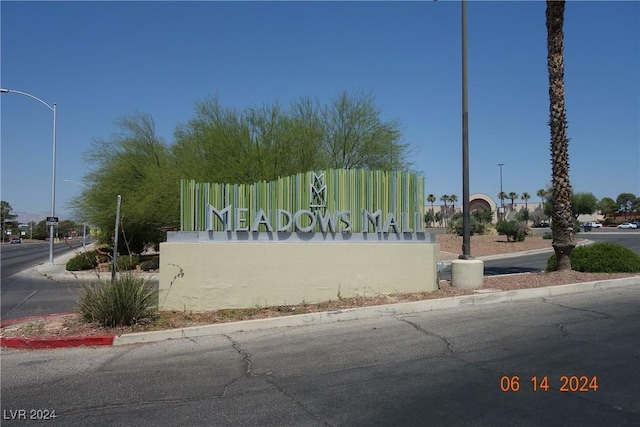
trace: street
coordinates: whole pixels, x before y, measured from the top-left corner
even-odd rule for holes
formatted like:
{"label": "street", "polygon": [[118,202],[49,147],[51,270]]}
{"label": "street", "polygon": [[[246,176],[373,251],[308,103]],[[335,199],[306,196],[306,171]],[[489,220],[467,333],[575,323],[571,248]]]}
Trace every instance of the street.
{"label": "street", "polygon": [[[34,315],[76,311],[76,296],[82,284],[76,280],[61,281],[46,277],[35,272],[31,267],[47,262],[49,247],[48,242],[36,242],[11,245],[3,243],[1,253],[1,276],[0,320],[5,320]],[[54,253],[56,258],[72,250],[65,242],[55,244]],[[81,246],[82,242],[77,240],[71,242],[74,247]]]}
{"label": "street", "polygon": [[55,415],[57,424],[68,426],[104,425],[175,426],[328,426],[505,425],[636,425],[640,423],[640,346],[640,285],[507,303],[470,306],[398,316],[254,331],[120,347],[59,349],[34,351],[2,350],[2,393],[3,425],[52,425],[50,420],[19,420],[17,413],[33,418]]}

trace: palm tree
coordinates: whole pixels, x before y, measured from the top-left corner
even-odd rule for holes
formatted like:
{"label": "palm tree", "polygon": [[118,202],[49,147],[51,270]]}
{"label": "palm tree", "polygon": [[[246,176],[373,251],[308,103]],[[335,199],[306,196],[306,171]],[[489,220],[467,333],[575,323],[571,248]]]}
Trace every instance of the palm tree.
{"label": "palm tree", "polygon": [[552,243],[556,256],[558,271],[571,270],[570,254],[575,245],[573,229],[573,219],[571,207],[571,187],[569,177],[569,170],[567,124],[564,94],[564,81],[563,28],[565,4],[565,0],[546,0],[547,53],[547,61],[549,84],[550,115],[549,119],[550,133],[550,143],[552,166]]}
{"label": "palm tree", "polygon": [[543,208],[544,210],[545,199],[547,195],[547,193],[545,189],[539,189],[536,194],[537,196],[541,198],[541,200]]}
{"label": "palm tree", "polygon": [[430,209],[431,217],[433,218],[435,213],[434,210],[434,203],[436,200],[436,198],[434,194],[430,194],[427,196],[427,200],[431,205],[431,211]]}
{"label": "palm tree", "polygon": [[427,198],[427,200],[431,205],[431,210],[434,211],[434,203],[436,200],[436,198],[434,194],[429,194]]}
{"label": "palm tree", "polygon": [[449,201],[451,204],[451,206],[453,214],[455,214],[455,205],[458,200],[457,196],[455,194],[449,196]]}
{"label": "palm tree", "polygon": [[511,211],[515,210],[514,209],[514,202],[519,196],[518,194],[514,192],[510,192],[508,195],[508,197],[511,201]]}
{"label": "palm tree", "polygon": [[447,203],[449,200],[449,195],[445,195],[447,194],[440,196],[440,202],[441,200],[444,204],[444,222],[446,226],[447,212]]}
{"label": "palm tree", "polygon": [[521,199],[525,201],[525,209],[528,210],[528,205],[527,200],[531,198],[531,195],[527,192],[523,192],[521,196]]}

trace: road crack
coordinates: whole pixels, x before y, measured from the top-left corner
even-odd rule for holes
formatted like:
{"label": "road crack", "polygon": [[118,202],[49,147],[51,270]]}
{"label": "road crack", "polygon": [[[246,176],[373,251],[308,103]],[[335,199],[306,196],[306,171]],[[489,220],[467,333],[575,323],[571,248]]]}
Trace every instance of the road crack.
{"label": "road crack", "polygon": [[447,337],[439,335],[430,331],[426,330],[416,323],[410,321],[405,318],[399,318],[395,317],[399,320],[409,324],[410,325],[420,332],[424,334],[438,339],[442,341],[446,344],[448,353],[455,355],[455,352],[453,348],[454,345]]}

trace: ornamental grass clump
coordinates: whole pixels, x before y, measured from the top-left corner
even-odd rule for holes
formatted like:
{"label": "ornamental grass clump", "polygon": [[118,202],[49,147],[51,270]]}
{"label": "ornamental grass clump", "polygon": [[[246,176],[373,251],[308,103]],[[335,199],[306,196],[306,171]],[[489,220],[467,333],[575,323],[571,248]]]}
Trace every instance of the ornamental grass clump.
{"label": "ornamental grass clump", "polygon": [[[610,242],[598,242],[591,245],[577,247],[573,249],[570,255],[571,266],[574,271],[593,273],[640,273],[640,256],[631,250],[619,244]],[[546,271],[554,271],[558,268],[555,254],[552,254],[548,260]]]}
{"label": "ornamental grass clump", "polygon": [[78,304],[78,309],[85,321],[98,323],[102,326],[129,326],[134,324],[152,320],[157,315],[158,292],[147,280],[137,274],[125,273],[108,282],[102,281],[94,283],[86,287],[80,297]]}

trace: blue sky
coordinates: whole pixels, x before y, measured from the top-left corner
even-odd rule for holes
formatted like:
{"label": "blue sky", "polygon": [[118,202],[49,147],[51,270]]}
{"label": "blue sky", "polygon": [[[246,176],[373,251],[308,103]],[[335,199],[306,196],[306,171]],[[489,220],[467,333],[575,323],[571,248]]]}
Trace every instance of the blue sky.
{"label": "blue sky", "polygon": [[[411,148],[415,169],[426,175],[426,193],[462,195],[461,114],[461,10],[459,1],[416,2],[0,2],[1,34],[0,87],[31,93],[50,104],[57,103],[57,146],[56,213],[62,218],[69,214],[68,200],[82,188],[77,183],[90,169],[82,160],[94,139],[110,139],[118,130],[114,121],[135,112],[149,113],[155,120],[157,133],[170,145],[176,126],[194,117],[194,102],[216,94],[223,105],[239,109],[278,102],[284,105],[303,96],[313,96],[325,103],[344,90],[373,92],[384,119],[397,119]],[[503,163],[503,191],[534,194],[551,182],[548,118],[548,77],[546,67],[545,2],[489,2],[469,1],[468,12],[470,191],[496,196],[500,189],[499,163]],[[640,6],[639,2],[568,2],[565,14],[565,75],[570,144],[571,179],[574,190],[612,198],[625,191],[640,195]],[[49,213],[51,201],[52,111],[23,95],[1,93],[1,195],[22,218],[39,220]]]}

